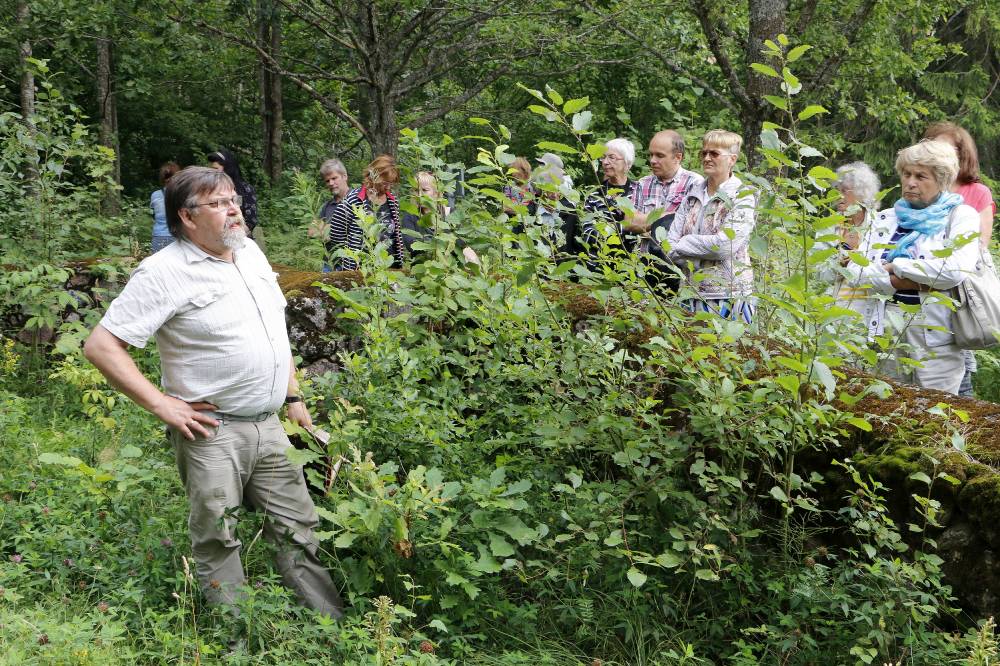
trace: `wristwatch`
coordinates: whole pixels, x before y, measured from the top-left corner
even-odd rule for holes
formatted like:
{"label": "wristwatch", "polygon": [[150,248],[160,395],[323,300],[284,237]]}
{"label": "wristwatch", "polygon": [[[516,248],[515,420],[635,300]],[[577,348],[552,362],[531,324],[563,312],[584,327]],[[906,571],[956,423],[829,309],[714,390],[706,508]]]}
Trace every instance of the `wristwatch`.
{"label": "wristwatch", "polygon": [[293,395],[290,396],[286,396],[284,402],[286,405],[301,402],[304,400],[301,396]]}

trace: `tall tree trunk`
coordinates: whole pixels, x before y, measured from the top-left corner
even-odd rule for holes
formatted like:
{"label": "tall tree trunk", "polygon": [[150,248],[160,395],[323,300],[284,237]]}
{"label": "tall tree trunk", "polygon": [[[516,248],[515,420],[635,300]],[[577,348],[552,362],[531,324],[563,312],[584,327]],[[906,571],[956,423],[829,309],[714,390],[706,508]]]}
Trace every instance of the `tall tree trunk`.
{"label": "tall tree trunk", "polygon": [[108,37],[98,37],[97,42],[97,75],[98,103],[100,120],[99,141],[101,145],[114,151],[113,174],[114,187],[109,188],[105,191],[102,202],[102,212],[106,215],[116,215],[121,212],[120,191],[121,176],[119,151],[117,109],[113,80],[112,42]]}
{"label": "tall tree trunk", "polygon": [[[32,56],[32,44],[29,37],[30,8],[27,0],[19,0],[16,9],[16,21],[19,33],[24,37],[18,44],[19,64],[21,70],[20,93],[21,115],[30,137],[34,139],[36,132],[33,117],[35,110],[35,87],[33,71],[28,61]],[[32,151],[25,167],[25,175],[27,190],[35,197],[40,196],[38,185],[39,177],[37,151]]]}
{"label": "tall tree trunk", "polygon": [[361,70],[370,80],[371,84],[360,84],[358,88],[361,97],[360,112],[364,124],[369,130],[373,156],[386,154],[395,157],[397,153],[399,140],[395,109],[396,100],[393,94],[393,82],[388,69],[393,59],[388,51],[392,46],[385,43],[378,15],[372,2],[365,1],[358,4],[358,16],[359,34],[363,37],[364,57]]}
{"label": "tall tree trunk", "polygon": [[756,150],[760,142],[760,134],[763,122],[771,116],[771,107],[764,99],[765,94],[777,94],[780,83],[777,79],[759,73],[749,67],[750,63],[763,61],[762,51],[766,40],[777,41],[777,36],[785,32],[788,8],[788,0],[749,0],[749,31],[746,58],[746,91],[751,104],[743,107],[741,115],[741,122],[745,145],[745,153],[749,166],[753,167],[759,160]]}
{"label": "tall tree trunk", "polygon": [[[260,91],[264,157],[264,171],[273,186],[280,178],[283,168],[283,150],[282,129],[283,117],[282,78],[261,55],[258,66],[258,80]],[[282,39],[281,18],[277,7],[272,0],[260,0],[258,7],[257,39],[261,49],[267,52],[274,61],[280,61]]]}

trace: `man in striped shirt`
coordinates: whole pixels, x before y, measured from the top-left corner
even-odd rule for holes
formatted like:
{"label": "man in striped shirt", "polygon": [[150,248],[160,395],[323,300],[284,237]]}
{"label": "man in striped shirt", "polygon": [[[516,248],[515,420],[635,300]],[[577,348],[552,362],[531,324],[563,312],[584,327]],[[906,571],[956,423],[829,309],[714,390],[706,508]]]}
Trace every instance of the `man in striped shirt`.
{"label": "man in striped shirt", "polygon": [[[190,506],[189,527],[199,580],[208,602],[232,607],[243,595],[244,578],[234,512],[245,504],[265,513],[264,535],[277,549],[277,567],[302,604],[333,617],[342,616],[342,604],[337,590],[317,556],[318,545],[313,530],[319,521],[300,469],[285,457],[290,444],[276,413],[286,404],[288,419],[310,428],[312,419],[299,394],[284,318],[285,301],[272,269],[256,244],[246,242],[247,232],[232,181],[222,171],[190,166],[172,178],[165,191],[168,228],[177,241],[141,262],[85,344],[85,354],[110,383],[166,424]],[[160,354],[163,392],[140,372],[129,354],[127,346],[142,347],[155,335]]]}

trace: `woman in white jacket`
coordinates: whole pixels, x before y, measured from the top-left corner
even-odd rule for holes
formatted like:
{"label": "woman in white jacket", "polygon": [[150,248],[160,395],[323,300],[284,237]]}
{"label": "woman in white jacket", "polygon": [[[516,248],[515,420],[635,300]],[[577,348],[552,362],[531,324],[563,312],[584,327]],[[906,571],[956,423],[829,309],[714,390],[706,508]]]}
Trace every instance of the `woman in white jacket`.
{"label": "woman in white jacket", "polygon": [[844,216],[844,221],[834,228],[821,231],[813,248],[814,253],[834,250],[831,256],[820,264],[817,276],[820,281],[830,284],[830,294],[835,300],[836,306],[853,310],[864,316],[871,303],[871,291],[850,279],[850,273],[842,268],[848,264],[850,252],[867,252],[863,241],[872,242],[866,231],[872,228],[877,210],[877,199],[880,189],[880,179],[865,162],[854,162],[840,167],[836,170],[837,179],[833,184],[841,196],[836,204],[837,211]]}
{"label": "woman in white jacket", "polygon": [[866,256],[864,266],[850,260],[845,267],[849,283],[869,288],[886,299],[868,298],[863,313],[871,336],[887,331],[895,335],[897,345],[881,368],[884,373],[895,379],[957,394],[964,371],[962,351],[954,345],[951,310],[946,303],[947,292],[960,284],[975,267],[978,255],[979,214],[950,189],[960,168],[954,147],[947,142],[926,140],[898,152],[895,168],[901,180],[902,198],[891,208],[878,213],[860,247]]}

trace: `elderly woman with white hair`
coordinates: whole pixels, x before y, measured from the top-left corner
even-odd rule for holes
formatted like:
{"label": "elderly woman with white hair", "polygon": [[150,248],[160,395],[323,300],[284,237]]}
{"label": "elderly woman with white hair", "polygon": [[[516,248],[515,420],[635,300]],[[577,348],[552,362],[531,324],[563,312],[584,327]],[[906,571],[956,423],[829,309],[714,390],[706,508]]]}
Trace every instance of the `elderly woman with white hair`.
{"label": "elderly woman with white hair", "polygon": [[820,280],[831,284],[830,294],[835,298],[837,306],[853,310],[858,313],[866,320],[871,320],[869,313],[884,301],[872,299],[870,290],[864,285],[852,280],[850,274],[836,267],[845,267],[850,260],[849,252],[867,252],[870,248],[861,246],[863,238],[867,243],[873,242],[873,238],[865,232],[873,226],[880,187],[879,177],[866,163],[858,161],[841,166],[836,171],[837,178],[833,184],[840,196],[836,203],[836,209],[845,219],[832,231],[826,230],[819,232],[814,251],[834,250],[832,258],[821,265],[817,275]]}
{"label": "elderly woman with white hair", "polygon": [[882,366],[883,372],[894,379],[957,394],[964,374],[963,352],[953,343],[952,312],[941,295],[956,287],[975,269],[978,256],[980,219],[975,209],[964,204],[961,196],[950,191],[959,170],[958,157],[953,146],[945,141],[925,140],[898,152],[895,167],[901,181],[902,195],[893,208],[878,212],[865,238],[860,243],[865,258],[863,267],[849,258],[845,268],[851,284],[869,285],[873,292],[885,295],[889,299],[867,313],[866,323],[872,336],[889,331],[902,343]]}
{"label": "elderly woman with white hair", "polygon": [[589,250],[591,255],[595,255],[602,239],[595,223],[597,219],[602,218],[617,227],[616,231],[621,236],[621,225],[625,218],[625,214],[617,203],[620,198],[631,199],[636,183],[628,177],[635,160],[635,148],[632,142],[624,138],[615,138],[605,143],[605,155],[600,159],[603,178],[599,190],[587,198],[584,208],[585,214],[581,230],[581,240]]}

